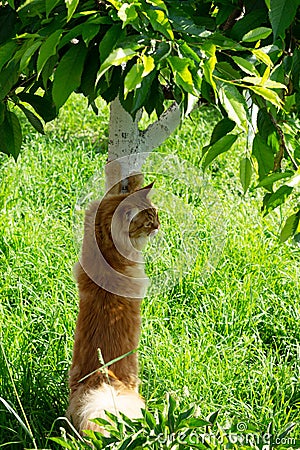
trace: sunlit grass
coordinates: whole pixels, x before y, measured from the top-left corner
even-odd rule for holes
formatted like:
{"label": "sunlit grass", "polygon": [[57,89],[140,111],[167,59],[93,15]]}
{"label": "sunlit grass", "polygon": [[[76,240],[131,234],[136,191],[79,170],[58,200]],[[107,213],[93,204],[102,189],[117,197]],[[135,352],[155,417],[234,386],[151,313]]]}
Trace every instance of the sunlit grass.
{"label": "sunlit grass", "polygon": [[[258,194],[253,188],[244,198],[237,177],[238,169],[236,153],[243,154],[243,141],[230,155],[223,155],[205,176],[199,171],[202,147],[208,143],[213,124],[217,121],[216,111],[202,109],[183,125],[159,151],[167,163],[165,173],[159,173],[157,160],[148,176],[155,177],[158,198],[176,196],[175,211],[172,202],[166,201],[162,213],[162,240],[148,249],[148,275],[154,280],[152,289],[143,303],[143,325],[140,349],[140,373],[143,394],[152,408],[170,391],[183,407],[195,402],[202,417],[220,408],[220,421],[242,420],[256,424],[264,431],[272,420],[277,430],[290,421],[299,421],[300,387],[299,329],[300,317],[299,294],[299,250],[290,244],[279,245],[278,234],[281,218],[276,214],[266,220],[260,216]],[[56,419],[64,414],[68,399],[67,375],[70,364],[78,301],[76,288],[72,275],[72,267],[78,257],[77,244],[74,236],[75,208],[95,173],[101,173],[105,163],[108,138],[108,109],[102,105],[99,118],[85,108],[85,101],[73,97],[67,104],[58,120],[48,126],[47,136],[39,136],[26,126],[24,147],[17,163],[1,155],[0,214],[0,269],[2,274],[0,284],[0,395],[13,409],[25,425],[29,423],[34,441],[15,414],[8,410],[4,403],[0,403],[0,445],[9,448],[54,448],[56,444],[48,442],[49,432],[56,436],[64,422]],[[191,169],[166,177],[172,158],[188,161]],[[191,262],[186,271],[184,264],[178,270],[178,278],[171,276],[168,283],[164,282],[163,273],[191,256]],[[210,262],[215,268],[210,275],[205,272],[204,263],[213,254]],[[184,222],[185,212],[193,215],[190,223]],[[216,205],[207,201],[215,195],[218,201]],[[188,176],[192,169],[200,178]],[[189,241],[187,246],[183,240],[184,231]]]}

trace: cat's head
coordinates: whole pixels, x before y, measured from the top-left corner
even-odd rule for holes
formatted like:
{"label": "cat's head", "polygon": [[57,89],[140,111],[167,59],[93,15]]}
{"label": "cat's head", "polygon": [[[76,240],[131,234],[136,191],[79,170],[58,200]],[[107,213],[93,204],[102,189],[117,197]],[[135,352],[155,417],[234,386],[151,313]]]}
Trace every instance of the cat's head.
{"label": "cat's head", "polygon": [[125,256],[129,256],[132,251],[141,251],[147,243],[148,239],[156,234],[160,226],[157,209],[150,200],[150,195],[154,182],[144,188],[138,188],[132,192],[112,195],[111,192],[102,200],[98,212],[99,216],[97,221],[101,230],[105,225],[106,237],[106,242],[108,237],[114,244],[118,251]]}
{"label": "cat's head", "polygon": [[[129,238],[134,248],[141,251],[145,246],[149,238],[153,237],[157,233],[160,226],[157,209],[152,203],[149,197],[153,184],[152,182],[151,184],[134,192],[131,196],[129,204],[130,208],[126,214],[129,221]],[[133,205],[130,205],[131,201]]]}

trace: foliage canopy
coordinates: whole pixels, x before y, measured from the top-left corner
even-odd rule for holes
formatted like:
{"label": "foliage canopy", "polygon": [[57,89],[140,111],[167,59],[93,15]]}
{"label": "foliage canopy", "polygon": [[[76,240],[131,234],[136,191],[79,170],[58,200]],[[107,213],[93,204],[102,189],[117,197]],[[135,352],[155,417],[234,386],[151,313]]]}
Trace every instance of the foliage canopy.
{"label": "foliage canopy", "polygon": [[[14,109],[19,108],[38,131],[44,133],[43,123],[53,120],[72,92],[84,93],[96,113],[95,99],[100,96],[108,102],[119,96],[122,106],[134,117],[142,107],[150,114],[155,111],[160,117],[168,100],[175,100],[181,109],[184,118],[199,101],[218,106],[224,118],[215,126],[209,145],[203,149],[203,168],[207,166],[221,153],[228,151],[242,132],[248,136],[248,144],[240,163],[240,176],[244,192],[249,188],[253,172],[257,172],[259,186],[265,189],[263,209],[266,214],[295,196],[300,177],[298,170],[300,159],[299,130],[300,88],[300,0],[153,0],[136,0],[129,2],[122,0],[10,0],[1,3],[0,12],[0,150],[17,158],[22,142],[21,126]],[[282,232],[282,241],[297,233],[300,219],[300,213],[294,200],[295,207]]]}

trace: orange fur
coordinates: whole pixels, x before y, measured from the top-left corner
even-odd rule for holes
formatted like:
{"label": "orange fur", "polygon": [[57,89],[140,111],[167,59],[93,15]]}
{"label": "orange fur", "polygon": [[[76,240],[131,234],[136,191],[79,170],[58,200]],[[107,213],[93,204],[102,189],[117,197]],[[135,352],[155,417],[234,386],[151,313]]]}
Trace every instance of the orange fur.
{"label": "orange fur", "polygon": [[100,348],[105,364],[137,348],[139,340],[141,319],[140,314],[140,304],[148,282],[143,267],[143,259],[140,251],[148,239],[159,227],[157,213],[147,196],[150,190],[149,186],[128,194],[109,194],[100,202],[94,202],[86,213],[84,237],[80,263],[75,266],[75,275],[78,285],[80,300],[79,311],[76,328],[72,363],[69,376],[70,392],[70,400],[67,415],[81,434],[84,429],[100,429],[88,419],[104,416],[105,409],[115,414],[119,411],[131,417],[139,417],[144,403],[138,393],[138,361],[136,353],[131,354],[112,364],[108,375],[99,371],[88,376],[100,367],[97,351]]}

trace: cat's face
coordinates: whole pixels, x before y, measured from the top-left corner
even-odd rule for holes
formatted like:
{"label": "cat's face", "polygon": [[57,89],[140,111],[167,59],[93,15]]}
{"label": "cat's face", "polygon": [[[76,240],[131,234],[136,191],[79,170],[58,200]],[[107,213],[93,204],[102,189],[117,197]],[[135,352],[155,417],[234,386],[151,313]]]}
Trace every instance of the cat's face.
{"label": "cat's face", "polygon": [[[157,210],[152,203],[149,196],[153,184],[127,194],[120,194],[107,197],[103,202],[101,208],[106,219],[107,229],[109,227],[111,239],[119,252],[125,256],[129,256],[132,250],[136,250],[141,251],[147,243],[148,239],[156,234],[160,226]],[[103,219],[98,222],[103,224]]]}
{"label": "cat's face", "polygon": [[136,210],[134,215],[130,223],[129,228],[129,235],[132,245],[138,250],[142,250],[147,243],[148,239],[152,237],[157,233],[160,226],[157,210],[151,203],[148,208],[141,210]]}

